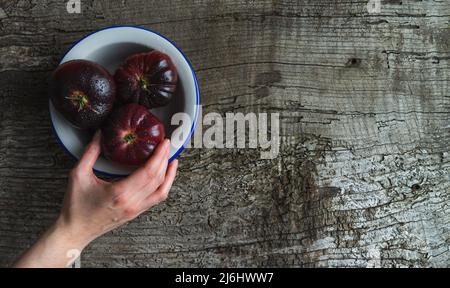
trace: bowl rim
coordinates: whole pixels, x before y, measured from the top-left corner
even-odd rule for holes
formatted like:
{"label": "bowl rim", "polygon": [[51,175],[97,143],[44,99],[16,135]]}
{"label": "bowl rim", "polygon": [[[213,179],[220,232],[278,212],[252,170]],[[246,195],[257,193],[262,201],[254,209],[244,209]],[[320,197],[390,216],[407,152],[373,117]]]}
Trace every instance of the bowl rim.
{"label": "bowl rim", "polygon": [[[191,139],[196,127],[199,115],[199,111],[200,99],[198,82],[196,74],[194,69],[191,63],[187,57],[179,47],[172,41],[160,33],[145,27],[130,25],[111,25],[94,31],[84,36],[78,40],[72,45],[68,48],[59,62],[58,66],[69,52],[87,38],[103,31],[108,30],[122,28],[126,28],[137,29],[152,33],[162,38],[179,51],[188,65],[191,71],[192,77],[194,81],[195,90],[196,98],[196,103],[195,114],[190,131],[185,141],[169,160],[169,163],[176,159],[183,151],[186,145]],[[49,107],[50,121],[52,125],[52,129],[60,145],[67,154],[76,161],[80,160],[64,145],[58,134],[54,125],[54,120],[50,111],[51,99],[49,99]],[[116,174],[110,173],[93,168],[94,173],[107,177],[118,178],[129,176],[128,174]]]}

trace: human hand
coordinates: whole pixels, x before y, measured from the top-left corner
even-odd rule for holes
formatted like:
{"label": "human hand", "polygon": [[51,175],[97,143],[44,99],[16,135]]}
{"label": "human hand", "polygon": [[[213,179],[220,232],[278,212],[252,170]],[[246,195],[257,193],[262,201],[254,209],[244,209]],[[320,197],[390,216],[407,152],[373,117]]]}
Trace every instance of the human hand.
{"label": "human hand", "polygon": [[84,154],[70,174],[68,188],[65,197],[62,210],[56,222],[41,238],[14,266],[19,267],[64,267],[67,263],[67,251],[76,250],[81,252],[91,241],[107,232],[112,230],[135,218],[145,211],[166,199],[175,178],[178,165],[177,159],[168,165],[170,146],[170,141],[166,140],[160,144],[146,164],[139,168],[129,177],[119,181],[111,183],[98,178],[93,171],[93,167],[101,151],[100,142],[101,136],[98,132],[85,151]]}
{"label": "human hand", "polygon": [[145,165],[141,167],[127,178],[117,182],[107,182],[98,178],[93,172],[93,167],[100,153],[100,133],[97,133],[77,165],[70,173],[68,188],[59,220],[59,224],[69,227],[80,239],[82,243],[87,243],[107,232],[112,230],[133,219],[150,208],[166,199],[176,175],[178,161],[173,161],[168,167],[168,160],[170,148],[170,140],[165,140],[159,145],[152,156]]}

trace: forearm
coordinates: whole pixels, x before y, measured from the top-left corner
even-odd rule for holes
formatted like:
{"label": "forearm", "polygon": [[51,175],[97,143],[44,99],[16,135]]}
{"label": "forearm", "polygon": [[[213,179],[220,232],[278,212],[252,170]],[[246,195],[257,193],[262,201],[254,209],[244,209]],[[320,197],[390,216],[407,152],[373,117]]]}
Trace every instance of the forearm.
{"label": "forearm", "polygon": [[13,266],[17,268],[61,268],[69,266],[74,258],[74,251],[80,253],[91,241],[133,219],[150,208],[167,199],[170,190],[176,175],[178,161],[174,160],[169,166],[170,140],[165,140],[163,144],[158,146],[156,150],[146,164],[138,169],[125,179],[111,183],[98,179],[93,172],[93,166],[101,152],[100,137],[96,136],[93,141],[88,147],[77,165],[70,174],[68,188],[60,216],[54,225],[26,252],[21,256]]}
{"label": "forearm", "polygon": [[80,252],[87,246],[88,242],[75,233],[69,226],[63,223],[64,222],[59,220],[47,230],[36,243],[21,256],[13,266],[16,268],[64,268],[70,265],[73,258],[73,252],[78,251]]}

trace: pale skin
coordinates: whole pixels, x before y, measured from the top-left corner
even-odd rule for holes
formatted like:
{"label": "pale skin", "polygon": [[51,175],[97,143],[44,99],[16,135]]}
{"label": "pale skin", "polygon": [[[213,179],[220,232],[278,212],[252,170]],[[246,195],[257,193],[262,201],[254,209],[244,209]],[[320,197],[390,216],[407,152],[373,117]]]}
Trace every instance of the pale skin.
{"label": "pale skin", "polygon": [[100,142],[101,136],[98,132],[70,174],[68,187],[61,212],[54,224],[42,235],[38,241],[17,260],[13,267],[20,268],[61,268],[69,266],[73,257],[73,250],[81,253],[86,246],[95,239],[112,230],[134,219],[152,207],[166,200],[175,178],[179,162],[175,160],[168,165],[170,141],[166,140],[159,144],[151,158],[146,163],[127,178],[116,182],[107,182],[98,178],[93,172],[93,167],[101,152]]}

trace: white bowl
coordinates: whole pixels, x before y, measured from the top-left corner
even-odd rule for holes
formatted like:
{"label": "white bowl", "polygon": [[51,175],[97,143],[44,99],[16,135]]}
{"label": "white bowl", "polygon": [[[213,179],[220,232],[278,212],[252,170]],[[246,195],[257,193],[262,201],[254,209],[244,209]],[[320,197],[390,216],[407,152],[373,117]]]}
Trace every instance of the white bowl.
{"label": "white bowl", "polygon": [[[95,32],[85,37],[75,44],[66,54],[60,64],[74,59],[86,59],[97,63],[103,66],[113,75],[118,67],[124,62],[127,57],[136,53],[157,50],[169,55],[177,69],[179,76],[181,93],[177,93],[172,102],[168,106],[150,110],[153,114],[157,115],[165,124],[168,139],[173,131],[178,128],[170,125],[172,115],[179,112],[187,113],[192,121],[191,125],[181,125],[186,129],[182,133],[185,137],[184,141],[178,141],[177,147],[173,142],[170,153],[170,162],[182,152],[185,144],[189,141],[195,127],[199,111],[199,91],[195,73],[186,56],[169,40],[160,34],[144,28],[129,26],[119,26],[117,27],[109,27]],[[52,125],[59,141],[66,151],[76,159],[79,159],[92,137],[92,133],[73,127],[54,107],[50,100],[49,106]],[[116,164],[100,156],[93,169],[98,173],[114,177],[127,176],[137,168]]]}

